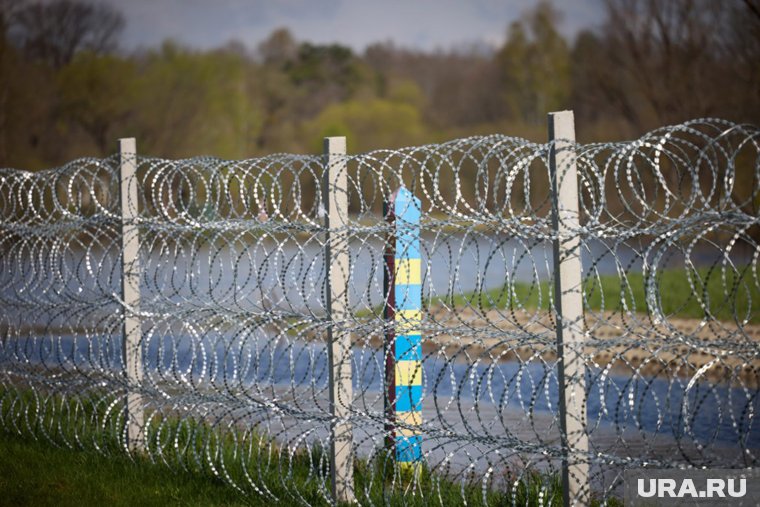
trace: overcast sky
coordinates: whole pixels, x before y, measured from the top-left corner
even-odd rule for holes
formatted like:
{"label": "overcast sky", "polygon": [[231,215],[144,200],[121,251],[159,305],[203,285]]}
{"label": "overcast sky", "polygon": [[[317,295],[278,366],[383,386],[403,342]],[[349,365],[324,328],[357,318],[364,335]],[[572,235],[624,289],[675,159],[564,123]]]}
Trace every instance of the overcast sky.
{"label": "overcast sky", "polygon": [[[121,42],[128,49],[156,46],[168,37],[196,48],[208,49],[221,46],[236,38],[252,49],[278,27],[288,27],[298,40],[320,43],[339,42],[360,51],[373,42],[393,41],[398,46],[427,50],[447,49],[464,44],[485,44],[496,47],[504,41],[508,25],[537,3],[533,0],[101,0],[120,10],[125,16],[127,23]],[[579,29],[600,24],[603,15],[600,0],[566,0],[554,3],[564,14],[561,31],[573,37]]]}

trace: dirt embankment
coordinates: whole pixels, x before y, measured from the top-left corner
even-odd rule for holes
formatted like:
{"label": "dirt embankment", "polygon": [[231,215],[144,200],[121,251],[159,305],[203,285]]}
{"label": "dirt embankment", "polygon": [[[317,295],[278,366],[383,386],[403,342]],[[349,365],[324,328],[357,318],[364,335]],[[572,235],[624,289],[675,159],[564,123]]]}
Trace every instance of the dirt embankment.
{"label": "dirt embankment", "polygon": [[[599,312],[587,312],[582,326],[584,345],[582,351],[584,360],[590,366],[609,368],[617,373],[690,378],[698,375],[713,382],[724,382],[756,388],[760,387],[760,325],[721,321],[706,321],[684,318],[669,318],[659,323],[646,314]],[[479,312],[470,307],[453,310],[437,305],[426,314],[423,348],[428,352],[443,349],[449,358],[454,354],[468,354],[470,358],[479,357],[484,360],[552,361],[556,359],[556,326],[549,312],[530,313],[495,309]],[[566,348],[572,360],[581,351]]]}

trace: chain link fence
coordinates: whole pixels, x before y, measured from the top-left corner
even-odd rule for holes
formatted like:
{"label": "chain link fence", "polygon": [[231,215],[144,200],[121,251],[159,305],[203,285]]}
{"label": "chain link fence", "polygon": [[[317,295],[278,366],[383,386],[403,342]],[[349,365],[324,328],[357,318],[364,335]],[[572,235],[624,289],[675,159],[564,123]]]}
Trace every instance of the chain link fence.
{"label": "chain link fence", "polygon": [[[61,446],[146,455],[155,462],[219,477],[243,494],[308,505],[354,500],[365,505],[502,505],[621,504],[623,469],[635,467],[757,467],[759,456],[760,280],[757,273],[760,235],[760,128],[716,120],[697,120],[654,131],[633,142],[577,145],[570,130],[555,122],[552,141],[541,144],[499,135],[461,139],[440,144],[346,156],[333,138],[322,157],[284,154],[233,162],[205,157],[171,161],[139,156],[131,142],[123,140],[119,157],[80,160],[43,172],[0,170],[0,424],[4,430]],[[419,219],[392,212],[401,188]]]}

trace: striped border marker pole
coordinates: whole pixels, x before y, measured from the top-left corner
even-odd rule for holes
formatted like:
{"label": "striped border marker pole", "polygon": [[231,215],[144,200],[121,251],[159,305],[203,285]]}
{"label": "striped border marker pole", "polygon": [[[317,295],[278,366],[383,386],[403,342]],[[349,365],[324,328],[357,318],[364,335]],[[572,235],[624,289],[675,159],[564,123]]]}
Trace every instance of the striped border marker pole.
{"label": "striped border marker pole", "polygon": [[385,288],[387,297],[385,316],[389,324],[386,336],[386,379],[388,390],[386,400],[386,414],[389,439],[395,448],[395,459],[401,466],[410,465],[422,459],[420,427],[422,421],[421,412],[422,385],[421,312],[420,200],[402,186],[394,194],[385,208],[387,221],[394,225],[392,237],[388,242],[386,253]]}

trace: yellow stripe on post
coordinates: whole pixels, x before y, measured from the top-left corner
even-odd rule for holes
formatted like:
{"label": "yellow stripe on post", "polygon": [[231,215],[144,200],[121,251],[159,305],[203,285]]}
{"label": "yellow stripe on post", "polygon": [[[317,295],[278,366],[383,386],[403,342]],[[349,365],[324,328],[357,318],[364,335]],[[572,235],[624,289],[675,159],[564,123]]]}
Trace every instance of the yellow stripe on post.
{"label": "yellow stripe on post", "polygon": [[422,312],[419,310],[398,310],[395,314],[396,332],[397,334],[412,335],[417,335],[421,334],[420,329],[422,318]]}
{"label": "yellow stripe on post", "polygon": [[418,258],[414,259],[401,259],[396,261],[395,285],[417,285],[421,284],[421,259]]}
{"label": "yellow stripe on post", "polygon": [[420,411],[411,411],[407,412],[396,412],[396,421],[398,425],[397,430],[397,435],[407,436],[411,436],[420,434],[420,428],[416,428],[422,424],[422,417]]}
{"label": "yellow stripe on post", "polygon": [[422,384],[422,369],[420,361],[411,361],[403,360],[396,362],[395,374],[396,384],[398,386],[416,386]]}

